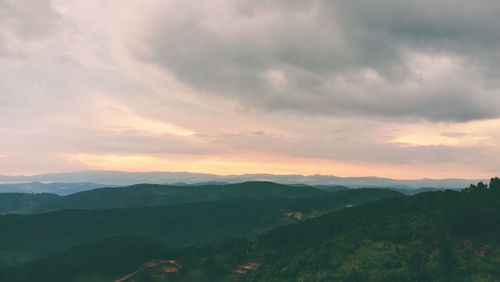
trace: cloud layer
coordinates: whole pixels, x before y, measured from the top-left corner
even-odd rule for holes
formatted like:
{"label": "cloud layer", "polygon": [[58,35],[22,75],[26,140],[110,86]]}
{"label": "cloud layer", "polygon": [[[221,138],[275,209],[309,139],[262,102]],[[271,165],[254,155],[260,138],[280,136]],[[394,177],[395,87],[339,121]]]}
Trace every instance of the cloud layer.
{"label": "cloud layer", "polygon": [[457,5],[456,1],[347,1],[243,0],[183,1],[128,1],[38,0],[29,2],[0,0],[0,156],[0,174],[29,173],[93,168],[139,170],[190,170],[217,173],[271,172],[278,173],[321,173],[343,175],[373,175],[399,177],[487,177],[498,172],[500,162],[490,156],[500,153],[500,81],[497,61],[500,57],[500,5],[499,1],[480,0]]}
{"label": "cloud layer", "polygon": [[457,5],[452,1],[444,1],[437,4],[426,1],[415,3],[408,1],[318,1],[267,1],[256,3],[252,1],[215,1],[208,4],[190,4],[175,8],[176,17],[170,10],[157,22],[149,40],[151,45],[148,59],[164,68],[195,88],[217,95],[225,95],[242,103],[268,110],[283,110],[290,109],[311,114],[322,114],[340,116],[376,116],[397,119],[405,118],[438,121],[466,121],[496,117],[500,114],[498,83],[493,79],[497,67],[493,59],[498,58],[500,32],[499,3],[492,1],[479,1]]}

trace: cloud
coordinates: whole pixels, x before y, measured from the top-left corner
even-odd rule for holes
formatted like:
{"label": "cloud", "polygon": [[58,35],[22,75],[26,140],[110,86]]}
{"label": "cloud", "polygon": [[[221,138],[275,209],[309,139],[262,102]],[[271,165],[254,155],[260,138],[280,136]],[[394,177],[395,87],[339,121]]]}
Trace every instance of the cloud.
{"label": "cloud", "polygon": [[499,108],[498,52],[499,48],[498,3],[484,0],[457,4],[450,0],[438,3],[379,0],[373,1],[220,0],[196,1],[151,0],[110,1],[58,0],[0,1],[0,149],[9,158],[0,160],[0,172],[16,174],[93,168],[143,170],[191,170],[218,172],[270,172],[411,177],[492,175],[500,164],[493,156],[498,154]]}
{"label": "cloud", "polygon": [[500,116],[500,85],[494,75],[498,69],[491,58],[497,58],[500,45],[500,4],[494,1],[482,0],[458,5],[453,1],[443,1],[439,3],[383,0],[377,1],[278,1],[231,1],[219,0],[207,4],[195,2],[175,8],[175,16],[171,9],[165,8],[165,13],[157,19],[156,27],[146,42],[149,49],[143,56],[150,62],[159,66],[201,92],[233,99],[244,105],[268,111],[292,110],[304,113],[337,116],[354,116],[412,120],[417,119],[459,122]]}
{"label": "cloud", "polygon": [[114,132],[123,133],[130,132],[144,135],[157,136],[171,135],[176,136],[191,136],[195,134],[194,132],[164,121],[149,119],[136,114],[130,108],[116,100],[102,98],[102,94],[94,98],[99,101],[97,107],[105,108],[103,110],[97,111],[105,115],[97,122],[106,122],[102,125],[107,129],[108,129]]}
{"label": "cloud", "polygon": [[50,0],[19,1],[9,0],[0,0],[0,57],[4,52],[4,55],[21,55],[39,48],[43,40],[51,35],[55,31],[61,27],[61,19],[59,14],[53,6]]}

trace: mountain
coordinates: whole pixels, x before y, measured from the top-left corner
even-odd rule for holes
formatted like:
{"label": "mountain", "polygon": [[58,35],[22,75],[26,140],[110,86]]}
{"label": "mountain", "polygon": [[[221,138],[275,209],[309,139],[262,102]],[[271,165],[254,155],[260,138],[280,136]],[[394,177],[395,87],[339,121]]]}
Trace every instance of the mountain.
{"label": "mountain", "polygon": [[[109,280],[84,280],[89,281],[109,281],[113,279],[124,278],[123,282],[170,281],[373,281],[498,281],[500,273],[500,191],[493,189],[469,189],[462,191],[427,192],[412,196],[386,199],[328,213],[324,215],[273,229],[251,241],[243,240],[228,241],[218,249],[197,248],[177,249],[174,253],[159,245],[151,250],[148,244],[141,248],[141,237],[128,242],[119,239],[107,249],[116,248],[117,260],[113,259],[113,252],[95,250],[108,245],[99,241],[69,250],[59,255],[1,271],[0,278],[14,282],[29,281],[35,277],[48,277],[53,281],[78,281],[78,274],[82,272],[91,277],[105,277]],[[117,259],[129,243],[140,259],[129,264],[126,259]],[[158,262],[175,259],[175,265],[159,269],[154,267]],[[66,273],[63,280],[53,280],[49,273]],[[95,253],[104,253],[103,259],[96,259]],[[118,268],[123,271],[111,271]],[[154,269],[147,269],[152,264]]]}
{"label": "mountain", "polygon": [[101,183],[107,185],[128,185],[148,183],[156,184],[175,183],[181,183],[192,184],[202,182],[218,181],[220,177],[215,175],[183,172],[142,172],[136,173],[113,171],[80,171],[78,172],[57,173],[28,176],[0,176],[0,182],[8,183],[27,182],[32,182],[36,181],[41,182],[84,182]]}
{"label": "mountain", "polygon": [[263,267],[257,272],[251,274],[246,281],[289,281],[291,276],[298,281],[494,281],[500,276],[500,191],[483,189],[475,191],[451,192],[453,191],[424,193],[410,197],[384,200],[336,212],[298,224],[276,229],[260,237],[251,257],[260,261]]}
{"label": "mountain", "polygon": [[53,182],[49,183],[33,182],[25,182],[23,183],[8,183],[0,184],[0,193],[48,193],[60,195],[67,195],[79,192],[98,188],[105,187],[105,185],[87,182],[67,182],[63,183]]}
{"label": "mountain", "polygon": [[[135,207],[164,206],[169,205],[240,198],[259,199],[278,197],[291,199],[321,197],[326,195],[330,192],[303,185],[299,186],[291,186],[268,182],[246,182],[237,184],[215,185],[173,186],[169,185],[142,184],[124,187],[102,188],[85,191],[63,196],[59,196],[51,194],[33,194],[11,193],[0,194],[0,213],[32,213],[64,209],[122,208]],[[331,189],[337,191],[342,189]]]}
{"label": "mountain", "polygon": [[60,198],[58,195],[47,193],[32,194],[22,193],[0,193],[0,214],[19,213],[23,214],[26,213],[40,212],[50,210],[54,207],[54,203],[58,202]]}
{"label": "mountain", "polygon": [[63,210],[47,213],[27,215],[0,215],[0,266],[13,265],[60,252],[77,245],[116,236],[141,236],[160,241],[168,246],[175,247],[194,245],[218,244],[227,239],[243,237],[252,238],[275,227],[299,221],[341,208],[389,197],[402,197],[400,193],[388,190],[374,189],[358,189],[331,193],[323,192],[316,197],[289,199],[283,198],[235,199],[220,201],[202,202],[159,207]]}
{"label": "mountain", "polygon": [[178,183],[193,184],[205,182],[224,183],[237,183],[249,181],[268,181],[286,184],[328,185],[331,186],[339,185],[351,187],[365,187],[370,186],[377,187],[408,188],[410,189],[417,188],[461,189],[471,184],[482,180],[452,179],[439,179],[399,180],[386,178],[370,177],[343,177],[320,175],[312,175],[308,176],[298,175],[249,174],[224,176],[208,174],[181,172],[137,172],[133,173],[129,172],[103,171],[84,171],[78,172],[46,174],[31,176],[0,176],[0,183],[31,182],[35,181],[44,182],[84,182],[99,183],[112,186],[119,186],[145,183],[160,184],[171,184]]}

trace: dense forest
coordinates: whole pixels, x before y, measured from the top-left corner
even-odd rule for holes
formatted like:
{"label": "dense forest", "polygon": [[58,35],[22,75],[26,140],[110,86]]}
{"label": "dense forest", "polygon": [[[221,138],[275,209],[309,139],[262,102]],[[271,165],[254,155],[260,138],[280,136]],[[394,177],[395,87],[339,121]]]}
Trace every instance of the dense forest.
{"label": "dense forest", "polygon": [[472,185],[461,192],[450,191],[425,193],[402,199],[390,199],[368,204],[351,209],[346,209],[298,224],[274,230],[260,237],[254,250],[255,258],[261,258],[262,268],[248,276],[248,281],[287,281],[291,280],[306,281],[496,281],[500,274],[500,182],[498,178],[493,178],[489,186],[483,183]]}
{"label": "dense forest", "polygon": [[[79,193],[57,199],[72,199],[62,203],[79,203],[87,208],[73,209],[61,209],[47,213],[25,214],[6,214],[0,216],[0,268],[11,266],[56,254],[75,246],[115,236],[142,236],[153,239],[175,248],[190,246],[217,245],[229,238],[254,238],[259,234],[273,228],[320,215],[350,205],[355,205],[390,197],[401,197],[401,193],[380,189],[361,189],[332,192],[326,192],[309,187],[293,187],[264,182],[254,182],[234,185],[211,187],[177,187],[149,185],[101,189]],[[121,208],[92,209],[87,206],[101,206],[107,202],[113,202],[113,196]],[[47,194],[27,194],[22,197],[45,197]],[[188,200],[191,195],[191,202],[198,198],[198,202],[179,204]],[[145,207],[136,207],[139,203]]]}
{"label": "dense forest", "polygon": [[[482,182],[459,191],[428,192],[410,196],[395,195],[344,207],[309,215],[304,220],[294,220],[275,228],[261,229],[261,235],[245,236],[241,239],[224,237],[222,244],[189,245],[170,244],[159,236],[151,236],[147,232],[132,234],[108,234],[101,238],[75,245],[53,255],[26,263],[4,268],[0,273],[0,281],[33,281],[34,277],[39,281],[190,281],[497,281],[500,273],[500,179],[494,177],[488,185]],[[332,198],[324,197],[309,199],[253,199],[260,210],[272,210],[269,205],[287,211],[290,203],[296,201],[294,210],[312,211],[318,208],[319,198],[329,203],[335,196],[349,191],[331,193]],[[47,214],[23,216],[6,216],[14,227],[17,218],[42,216],[54,216],[67,210]],[[213,210],[228,202],[201,203]],[[229,201],[244,211],[247,200]],[[114,209],[125,218],[132,217],[125,209]],[[82,228],[94,229],[90,221],[82,221]],[[97,218],[103,217],[102,210],[90,211]],[[204,213],[212,213],[200,207],[194,209]],[[232,216],[228,215],[220,221],[229,220]],[[23,234],[19,240],[29,240]],[[61,222],[61,218],[54,218],[54,222]],[[15,231],[8,240],[14,240]],[[199,233],[198,229],[186,233]],[[42,237],[32,236],[31,241]],[[242,218],[249,215],[242,211]],[[160,232],[169,236],[167,230]],[[80,218],[69,220],[77,222]],[[215,226],[215,220],[209,224]],[[221,208],[227,213],[229,209]]]}
{"label": "dense forest", "polygon": [[26,193],[0,193],[0,214],[15,213],[37,213],[65,209],[98,209],[163,206],[231,199],[262,199],[277,197],[291,199],[315,198],[330,195],[326,192],[334,192],[347,189],[329,186],[321,187],[327,191],[304,185],[299,187],[268,182],[246,182],[236,184],[183,186],[146,184],[135,185],[124,187],[114,187],[94,189],[63,196],[47,193],[30,194]]}

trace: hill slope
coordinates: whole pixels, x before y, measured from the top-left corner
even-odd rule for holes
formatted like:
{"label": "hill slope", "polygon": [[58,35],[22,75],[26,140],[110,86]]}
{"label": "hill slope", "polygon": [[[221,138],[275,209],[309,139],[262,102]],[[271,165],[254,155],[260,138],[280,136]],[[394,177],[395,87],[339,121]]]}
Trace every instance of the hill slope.
{"label": "hill slope", "polygon": [[223,201],[204,202],[162,207],[131,208],[121,209],[63,210],[48,213],[29,215],[0,215],[0,265],[10,265],[32,260],[32,259],[53,254],[76,245],[113,236],[122,235],[142,236],[158,240],[169,246],[179,247],[189,245],[217,244],[229,238],[242,237],[252,238],[261,233],[274,227],[294,222],[302,218],[313,216],[349,205],[354,205],[389,197],[396,197],[402,195],[394,191],[373,189],[365,190],[358,190],[327,193],[322,197],[299,199],[272,198],[266,199],[235,199]]}
{"label": "hill slope", "polygon": [[440,192],[426,193],[407,198],[385,200],[368,204],[351,209],[346,209],[301,223],[273,230],[259,238],[259,244],[253,254],[255,259],[259,259],[264,267],[248,276],[248,281],[496,281],[500,274],[500,192],[484,190],[472,192]]}
{"label": "hill slope", "polygon": [[134,207],[147,207],[222,200],[229,199],[262,199],[276,197],[293,199],[321,197],[327,195],[327,192],[307,186],[298,187],[278,184],[270,182],[247,182],[238,184],[220,185],[180,186],[172,186],[148,184],[135,185],[126,187],[102,188],[80,192],[65,196],[60,196],[48,194],[0,194],[0,213],[33,213],[65,209],[125,208]]}
{"label": "hill slope", "polygon": [[22,183],[8,183],[0,184],[0,193],[49,193],[59,195],[67,195],[79,192],[99,188],[107,186],[99,184],[87,182],[74,182],[62,183],[54,182],[50,183],[30,182],[24,182]]}
{"label": "hill slope", "polygon": [[127,269],[135,269],[145,262],[161,259],[174,258],[179,256],[176,252],[169,249],[159,242],[147,238],[139,237],[114,237],[78,246],[64,252],[48,259],[42,259],[28,264],[21,267],[14,267],[7,271],[0,272],[0,281],[7,281],[14,282],[18,281],[63,282],[75,281],[86,282],[97,282],[112,281],[116,278],[123,276]]}
{"label": "hill slope", "polygon": [[[334,212],[295,224],[285,226],[268,232],[252,242],[244,241],[232,241],[217,251],[195,251],[187,249],[178,250],[176,258],[183,267],[175,277],[176,281],[455,281],[496,281],[500,274],[500,191],[479,190],[459,192],[431,192],[409,197],[388,199]],[[19,272],[40,271],[44,273],[43,269],[30,264],[5,272],[14,275]],[[175,281],[145,274],[127,281]],[[54,257],[45,261],[47,269],[61,263]],[[129,273],[140,267],[140,263],[124,272]],[[66,260],[73,259],[69,255]]]}

